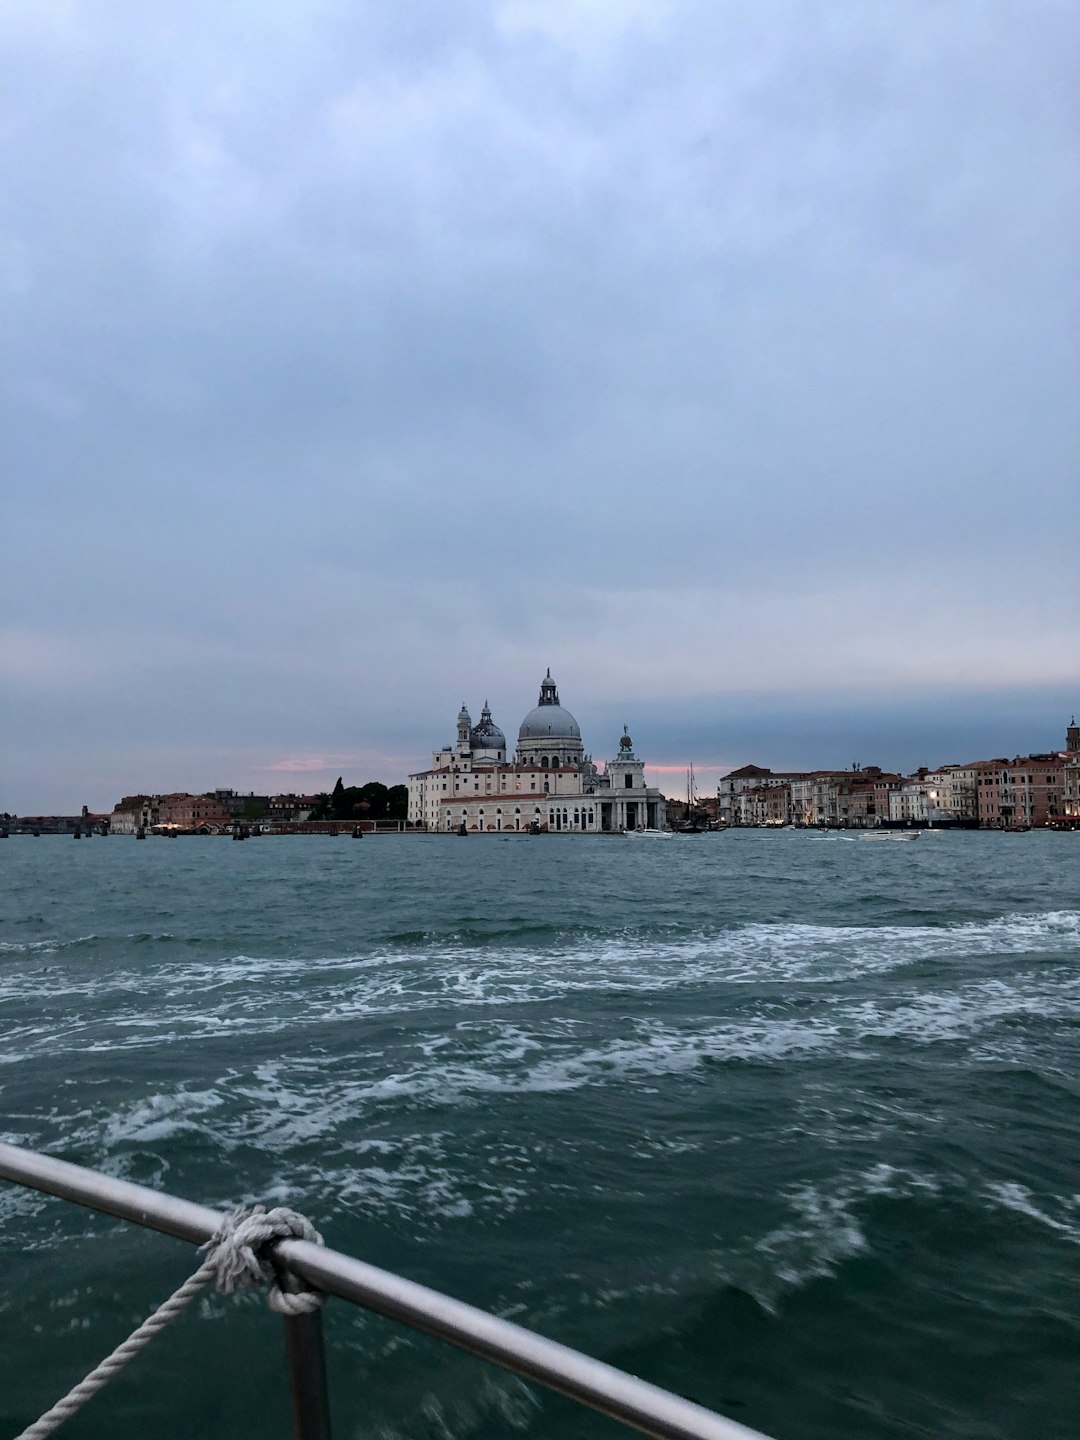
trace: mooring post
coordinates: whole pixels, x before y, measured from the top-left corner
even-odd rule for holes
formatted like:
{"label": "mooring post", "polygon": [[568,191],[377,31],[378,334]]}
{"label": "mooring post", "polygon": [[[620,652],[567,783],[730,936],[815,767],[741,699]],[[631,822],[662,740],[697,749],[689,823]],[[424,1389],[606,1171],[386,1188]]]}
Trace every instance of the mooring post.
{"label": "mooring post", "polygon": [[291,1389],[294,1440],[330,1440],[331,1432],[321,1310],[311,1313],[288,1317],[284,1320]]}

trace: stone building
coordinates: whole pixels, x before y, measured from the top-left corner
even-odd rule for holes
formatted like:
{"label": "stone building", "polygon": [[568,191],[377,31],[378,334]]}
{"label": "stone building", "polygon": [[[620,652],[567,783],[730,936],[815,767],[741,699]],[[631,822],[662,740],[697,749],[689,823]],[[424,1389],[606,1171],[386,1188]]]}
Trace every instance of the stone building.
{"label": "stone building", "polygon": [[645,783],[644,762],[636,756],[629,733],[622,735],[617,754],[601,770],[585,751],[578,722],[560,703],[557,687],[549,671],[541,684],[538,704],[522,719],[512,760],[506,739],[486,702],[475,727],[464,704],[457,718],[456,743],[433,752],[431,768],[409,775],[409,821],[435,832],[519,832],[537,828],[546,832],[611,833],[644,828],[664,828],[667,804],[661,792]]}
{"label": "stone building", "polygon": [[158,807],[158,817],[153,826],[155,830],[167,831],[171,830],[192,832],[204,830],[209,831],[221,829],[230,824],[232,818],[215,795],[196,795],[185,792],[173,792],[160,797]]}
{"label": "stone building", "polygon": [[108,830],[111,835],[132,835],[149,830],[151,826],[158,823],[160,796],[140,794],[123,797],[117,804],[108,819]]}

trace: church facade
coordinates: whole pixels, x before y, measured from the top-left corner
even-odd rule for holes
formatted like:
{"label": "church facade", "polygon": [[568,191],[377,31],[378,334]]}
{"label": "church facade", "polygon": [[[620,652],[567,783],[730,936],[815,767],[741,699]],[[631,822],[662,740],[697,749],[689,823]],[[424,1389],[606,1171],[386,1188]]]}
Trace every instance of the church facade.
{"label": "church facade", "polygon": [[464,704],[458,716],[456,743],[433,752],[431,768],[409,776],[409,820],[434,832],[523,832],[618,833],[628,830],[664,828],[666,821],[666,800],[660,791],[645,784],[644,762],[635,755],[630,736],[624,731],[617,756],[600,769],[585,751],[578,723],[562,704],[549,670],[541,685],[538,703],[521,722],[513,755],[486,702],[475,727]]}

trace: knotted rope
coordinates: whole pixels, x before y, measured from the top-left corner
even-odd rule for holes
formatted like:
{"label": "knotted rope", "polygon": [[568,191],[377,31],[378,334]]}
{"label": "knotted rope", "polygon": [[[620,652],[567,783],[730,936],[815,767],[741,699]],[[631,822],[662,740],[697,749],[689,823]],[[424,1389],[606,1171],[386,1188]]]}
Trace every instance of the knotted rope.
{"label": "knotted rope", "polygon": [[274,1265],[272,1248],[279,1240],[293,1238],[323,1244],[322,1238],[306,1218],[284,1207],[268,1210],[258,1205],[247,1210],[239,1209],[227,1216],[216,1234],[202,1249],[208,1252],[207,1265],[211,1266],[217,1289],[223,1293],[267,1285],[269,1307],[282,1315],[293,1316],[311,1313],[321,1306],[325,1298],[322,1293],[303,1286],[296,1276]]}
{"label": "knotted rope", "polygon": [[273,1249],[281,1239],[297,1238],[323,1245],[322,1238],[306,1218],[282,1206],[268,1211],[261,1204],[247,1209],[239,1209],[226,1216],[216,1234],[200,1250],[208,1253],[200,1267],[121,1344],[43,1415],[21,1433],[14,1440],[43,1440],[71,1417],[192,1301],[202,1288],[212,1281],[219,1292],[226,1294],[266,1284],[270,1309],[291,1317],[315,1312],[325,1300],[324,1293],[305,1287],[293,1273],[275,1265]]}

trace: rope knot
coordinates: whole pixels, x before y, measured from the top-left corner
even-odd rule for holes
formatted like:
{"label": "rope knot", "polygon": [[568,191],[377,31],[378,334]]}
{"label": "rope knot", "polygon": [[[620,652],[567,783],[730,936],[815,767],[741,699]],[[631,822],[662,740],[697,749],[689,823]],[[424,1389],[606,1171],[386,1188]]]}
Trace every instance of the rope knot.
{"label": "rope knot", "polygon": [[323,1239],[308,1219],[285,1207],[269,1209],[262,1205],[238,1209],[226,1217],[215,1236],[203,1247],[218,1290],[226,1294],[243,1289],[267,1285],[269,1308],[288,1317],[315,1312],[326,1298],[321,1292],[304,1286],[298,1278],[275,1261],[274,1250],[279,1240],[296,1238],[323,1245]]}

